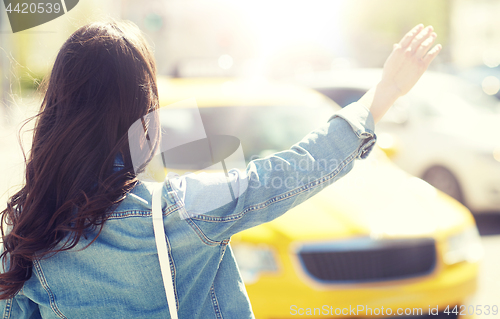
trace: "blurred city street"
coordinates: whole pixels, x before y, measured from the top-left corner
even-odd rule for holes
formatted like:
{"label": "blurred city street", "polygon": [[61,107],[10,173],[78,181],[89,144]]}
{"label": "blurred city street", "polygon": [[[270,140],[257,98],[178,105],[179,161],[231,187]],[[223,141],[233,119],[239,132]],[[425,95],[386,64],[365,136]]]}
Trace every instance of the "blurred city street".
{"label": "blurred city street", "polygon": [[[0,185],[0,195],[1,209],[4,209],[8,196],[12,196],[22,183],[23,181],[24,160],[23,155],[19,141],[19,131],[24,120],[36,114],[39,106],[35,100],[31,98],[27,98],[23,101],[17,102],[15,107],[13,103],[8,106],[4,105],[0,106],[0,168],[1,172]],[[27,151],[31,144],[31,134],[28,132],[23,135],[23,145]],[[23,131],[26,131],[33,127],[33,123],[28,123]]]}
{"label": "blurred city street", "polygon": [[[500,318],[500,312],[477,314],[477,307],[500,307],[500,8],[500,0],[330,0],[304,1],[256,0],[249,2],[226,0],[153,0],[142,2],[131,0],[80,0],[78,5],[58,18],[27,30],[12,34],[6,12],[0,11],[0,209],[4,210],[7,200],[23,185],[24,161],[20,140],[28,157],[35,120],[29,121],[20,132],[22,124],[39,112],[41,83],[48,78],[59,49],[73,32],[87,23],[112,19],[127,20],[137,25],[152,48],[156,62],[159,105],[172,114],[161,118],[161,131],[185,136],[200,120],[207,136],[226,135],[238,141],[247,162],[287,149],[337,111],[356,101],[381,80],[384,64],[393,47],[412,27],[421,23],[437,34],[435,45],[442,44],[442,50],[410,93],[398,99],[377,126],[377,146],[367,160],[357,161],[352,172],[310,199],[278,218],[232,235],[231,245],[257,319],[289,318],[291,305],[314,308],[329,303],[343,308],[358,304],[393,309],[439,307],[441,312],[447,307],[462,306],[471,318]],[[173,170],[162,157],[163,162],[146,170],[157,177]],[[196,111],[192,114],[178,102],[196,100]],[[186,158],[175,164],[186,171]],[[350,319],[354,317],[342,313],[332,317]],[[101,108],[100,100],[89,104]],[[88,144],[95,150],[94,137]]]}

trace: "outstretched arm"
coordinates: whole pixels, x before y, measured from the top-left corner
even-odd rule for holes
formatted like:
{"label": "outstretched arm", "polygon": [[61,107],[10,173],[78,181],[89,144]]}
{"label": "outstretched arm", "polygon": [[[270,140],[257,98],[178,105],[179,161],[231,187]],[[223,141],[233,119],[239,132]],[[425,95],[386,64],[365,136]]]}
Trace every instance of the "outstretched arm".
{"label": "outstretched arm", "polygon": [[400,42],[394,45],[393,50],[384,65],[383,73],[381,81],[373,88],[368,91],[359,101],[369,109],[373,116],[375,123],[377,123],[400,96],[406,95],[416,83],[440,51],[442,46],[438,44],[431,49],[431,48],[437,36],[433,31],[432,25],[424,28],[422,24],[419,24],[406,34]]}

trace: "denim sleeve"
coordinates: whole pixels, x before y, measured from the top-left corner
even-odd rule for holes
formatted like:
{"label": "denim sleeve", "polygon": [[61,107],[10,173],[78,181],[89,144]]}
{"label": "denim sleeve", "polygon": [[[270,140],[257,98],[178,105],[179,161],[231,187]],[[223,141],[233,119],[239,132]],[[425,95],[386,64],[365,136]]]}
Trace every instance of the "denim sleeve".
{"label": "denim sleeve", "polygon": [[245,171],[229,170],[227,177],[224,173],[206,174],[208,173],[191,174],[167,180],[167,187],[172,189],[177,202],[182,206],[180,214],[197,232],[201,231],[209,239],[217,242],[230,238],[233,234],[272,220],[311,197],[346,174],[352,169],[355,159],[366,158],[375,144],[374,123],[371,113],[365,106],[359,103],[352,103],[336,113],[322,126],[310,133],[288,150],[276,153],[270,156],[250,162]]}

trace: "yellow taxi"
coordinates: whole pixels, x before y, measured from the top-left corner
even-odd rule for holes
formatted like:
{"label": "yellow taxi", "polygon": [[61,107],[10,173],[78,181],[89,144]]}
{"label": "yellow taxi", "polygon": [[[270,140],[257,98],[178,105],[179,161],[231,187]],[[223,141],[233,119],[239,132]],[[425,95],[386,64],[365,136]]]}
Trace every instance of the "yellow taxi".
{"label": "yellow taxi", "polygon": [[[425,182],[402,171],[389,161],[382,151],[376,149],[368,158],[357,162],[349,174],[317,195],[273,221],[232,236],[231,245],[237,259],[255,314],[257,318],[286,318],[371,317],[378,318],[395,316],[416,317],[439,313],[454,317],[467,303],[476,290],[479,262],[482,252],[480,240],[472,215],[464,206]],[[159,78],[160,105],[174,109],[170,117],[160,120],[165,129],[189,131],[190,121],[185,113],[190,111],[173,103],[195,97],[205,130],[209,133],[223,132],[238,138],[241,142],[246,162],[288,148],[310,131],[325,122],[340,107],[317,92],[301,87],[262,80],[216,79],[177,79]]]}

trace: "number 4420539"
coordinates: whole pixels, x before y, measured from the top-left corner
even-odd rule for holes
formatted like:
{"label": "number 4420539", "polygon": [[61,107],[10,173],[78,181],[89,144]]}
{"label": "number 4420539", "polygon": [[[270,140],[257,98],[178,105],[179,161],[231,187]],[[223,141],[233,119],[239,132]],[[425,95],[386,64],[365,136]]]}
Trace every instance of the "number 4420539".
{"label": "number 4420539", "polygon": [[36,3],[38,4],[33,3],[27,4],[29,3],[17,3],[13,9],[12,7],[12,3],[9,3],[6,10],[9,14],[13,12],[20,13],[41,13],[39,14],[46,13],[59,13],[61,10],[61,5],[58,3],[53,4],[51,3]]}
{"label": "number 4420539", "polygon": [[455,305],[450,311],[450,306],[447,306],[443,312],[448,315],[476,315],[498,315],[498,305],[471,305],[467,306],[463,305]]}

